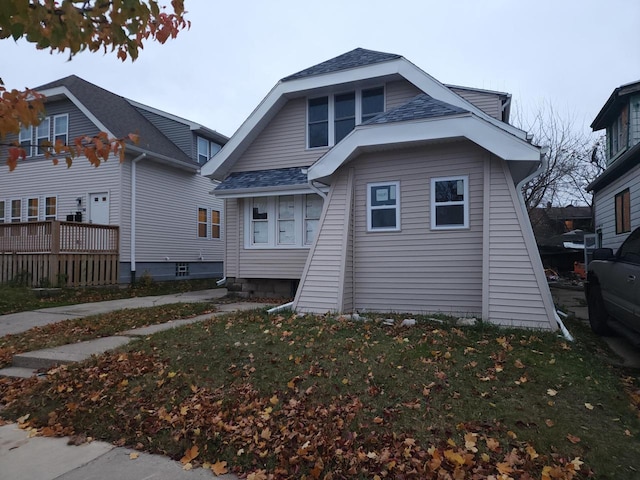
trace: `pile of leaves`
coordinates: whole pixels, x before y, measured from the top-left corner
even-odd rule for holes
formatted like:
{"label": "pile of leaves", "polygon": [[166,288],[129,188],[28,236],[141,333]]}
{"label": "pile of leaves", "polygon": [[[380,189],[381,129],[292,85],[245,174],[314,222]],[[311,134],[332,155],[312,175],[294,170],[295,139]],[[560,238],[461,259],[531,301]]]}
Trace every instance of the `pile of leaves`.
{"label": "pile of leaves", "polygon": [[44,381],[20,380],[0,382],[4,416],[19,418],[23,427],[37,430],[42,435],[85,435],[148,451],[166,454],[182,462],[185,468],[204,466],[217,475],[232,471],[254,480],[285,478],[332,479],[350,478],[537,479],[631,478],[639,470],[640,422],[624,389],[631,393],[637,386],[629,377],[625,385],[603,361],[551,334],[499,330],[485,326],[462,329],[420,319],[414,328],[388,327],[381,322],[359,323],[325,317],[269,316],[258,311],[224,317],[155,335],[133,349],[114,352],[86,364],[55,369]]}

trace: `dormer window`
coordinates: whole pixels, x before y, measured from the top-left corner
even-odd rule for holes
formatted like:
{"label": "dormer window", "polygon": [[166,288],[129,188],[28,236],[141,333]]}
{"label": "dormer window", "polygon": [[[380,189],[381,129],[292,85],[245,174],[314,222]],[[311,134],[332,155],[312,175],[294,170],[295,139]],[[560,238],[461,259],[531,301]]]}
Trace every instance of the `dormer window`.
{"label": "dormer window", "polygon": [[354,91],[314,98],[308,100],[308,113],[307,134],[309,148],[332,146],[339,142],[354,129],[356,125],[363,123],[384,111],[384,86],[367,89],[359,89]]}
{"label": "dormer window", "polygon": [[220,150],[221,146],[216,143],[202,137],[197,137],[197,160],[200,165],[204,164]]}

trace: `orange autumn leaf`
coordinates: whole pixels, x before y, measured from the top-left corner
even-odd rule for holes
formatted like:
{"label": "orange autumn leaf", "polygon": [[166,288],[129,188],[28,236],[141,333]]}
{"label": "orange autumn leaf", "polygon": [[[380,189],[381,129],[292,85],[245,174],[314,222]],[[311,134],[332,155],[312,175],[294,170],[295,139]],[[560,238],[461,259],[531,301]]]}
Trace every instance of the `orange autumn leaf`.
{"label": "orange autumn leaf", "polygon": [[197,445],[195,445],[188,449],[186,450],[184,455],[181,459],[180,462],[184,465],[190,462],[199,455],[199,450]]}
{"label": "orange autumn leaf", "polygon": [[213,473],[217,476],[222,475],[228,473],[227,465],[227,461],[219,461],[211,465],[211,469]]}
{"label": "orange autumn leaf", "polygon": [[580,438],[576,436],[571,434],[567,434],[566,438],[572,443],[575,444],[579,443],[581,440]]}

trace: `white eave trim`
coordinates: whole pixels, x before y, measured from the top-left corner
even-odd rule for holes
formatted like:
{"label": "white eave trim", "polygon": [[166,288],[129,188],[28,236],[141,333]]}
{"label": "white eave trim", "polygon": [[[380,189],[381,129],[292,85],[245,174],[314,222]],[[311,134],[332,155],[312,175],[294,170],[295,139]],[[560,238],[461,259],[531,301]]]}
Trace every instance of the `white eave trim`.
{"label": "white eave trim", "polygon": [[416,121],[366,125],[356,127],[352,132],[308,169],[308,180],[319,180],[328,178],[342,165],[358,154],[361,149],[371,148],[449,139],[465,138],[503,159],[510,161],[519,161],[540,162],[541,156],[540,149],[517,137],[471,114],[464,114]]}
{"label": "white eave trim", "polygon": [[67,87],[61,86],[37,91],[45,96],[45,102],[52,97],[63,95],[67,97],[89,120],[97,126],[99,130],[106,133],[111,137],[116,137],[113,133],[107,129],[105,125],[89,110],[71,93]]}
{"label": "white eave trim", "polygon": [[307,92],[336,85],[398,75],[406,79],[434,98],[469,111],[498,128],[524,140],[527,136],[525,132],[490,116],[454,92],[422,70],[401,56],[393,60],[340,71],[278,82],[240,127],[225,146],[208,162],[201,169],[201,174],[218,179],[223,179],[229,171],[231,166],[247,147],[260,124],[270,119],[269,113],[286,102],[286,96],[294,94],[303,95]]}
{"label": "white eave trim", "polygon": [[281,195],[290,195],[316,193],[309,187],[301,185],[293,185],[289,186],[278,186],[268,187],[250,188],[238,189],[218,190],[214,189],[210,193],[219,198],[242,198],[259,197]]}

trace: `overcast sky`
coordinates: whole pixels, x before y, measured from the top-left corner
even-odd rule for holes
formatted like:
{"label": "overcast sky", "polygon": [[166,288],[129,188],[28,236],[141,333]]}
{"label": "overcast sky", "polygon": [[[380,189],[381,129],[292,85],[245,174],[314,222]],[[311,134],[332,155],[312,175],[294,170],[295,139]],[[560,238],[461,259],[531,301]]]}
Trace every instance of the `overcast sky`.
{"label": "overcast sky", "polygon": [[552,102],[557,111],[573,119],[577,129],[586,130],[615,87],[640,79],[640,0],[392,0],[324,0],[318,3],[301,0],[243,1],[185,0],[192,29],[180,33],[178,38],[163,45],[148,43],[136,63],[118,61],[113,53],[82,53],[67,62],[68,55],[35,50],[32,44],[7,40],[0,41],[1,77],[8,88],[34,87],[73,74],[118,94],[199,123],[230,137],[279,79],[358,47],[399,54],[444,83],[510,92],[515,106],[527,114],[543,102]]}

